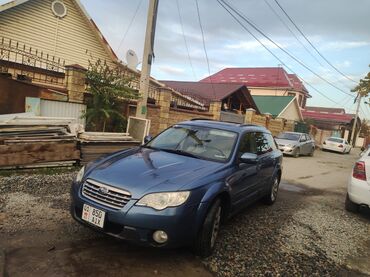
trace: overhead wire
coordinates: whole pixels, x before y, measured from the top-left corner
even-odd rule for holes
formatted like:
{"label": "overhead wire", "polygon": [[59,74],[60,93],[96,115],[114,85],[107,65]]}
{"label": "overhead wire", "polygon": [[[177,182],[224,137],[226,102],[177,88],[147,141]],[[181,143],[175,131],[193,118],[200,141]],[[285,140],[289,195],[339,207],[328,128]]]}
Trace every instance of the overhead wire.
{"label": "overhead wire", "polygon": [[132,17],[128,26],[124,34],[123,38],[122,38],[118,47],[117,52],[119,52],[129,32],[135,19],[142,4],[143,0],[140,0],[140,1],[137,6]]}
{"label": "overhead wire", "polygon": [[219,0],[223,3],[231,10],[247,23],[255,30],[277,47],[287,55],[298,63],[317,77],[321,80],[325,82],[334,88],[335,88],[345,94],[350,95],[351,95],[337,86],[331,82],[324,78],[309,67],[304,63],[282,47],[277,43],[269,37],[254,24],[243,14],[231,5],[231,4],[224,0]]}
{"label": "overhead wire", "polygon": [[357,83],[357,82],[342,72],[329,61],[313,44],[301,30],[296,24],[293,20],[285,10],[280,4],[278,1],[279,0],[274,0],[279,7],[298,31],[311,46],[326,63],[331,66],[334,70],[347,79],[355,83]]}
{"label": "overhead wire", "polygon": [[300,77],[283,61],[273,52],[254,34],[230,11],[224,4],[222,0],[216,0],[220,5],[223,8],[233,17],[235,21],[255,39],[261,46],[273,56],[283,65],[289,70],[293,73],[297,75],[298,78],[302,81],[308,86],[310,87],[322,96],[328,100],[338,105],[340,104],[336,101],[330,98],[302,78]]}
{"label": "overhead wire", "polygon": [[187,41],[185,34],[184,28],[183,21],[181,14],[179,2],[179,0],[176,0],[177,9],[179,17],[179,19],[181,27],[183,37],[185,46],[186,49],[189,62],[189,64],[190,64],[194,79],[195,80],[197,79],[193,65],[191,58],[189,49]]}
{"label": "overhead wire", "polygon": [[268,1],[269,0],[264,0],[265,3],[276,16],[279,20],[289,31],[293,36],[306,51],[313,59],[315,59],[318,64],[323,67],[323,65],[317,57],[311,53],[311,52],[306,46],[298,37],[289,26],[276,11]]}
{"label": "overhead wire", "polygon": [[204,32],[203,28],[200,14],[200,10],[198,0],[195,0],[196,7],[197,11],[198,20],[201,32],[203,48],[205,54],[207,65],[209,77],[212,89],[213,90],[214,98],[216,98],[216,94],[215,90],[211,77],[211,73],[209,60],[207,51],[205,39]]}

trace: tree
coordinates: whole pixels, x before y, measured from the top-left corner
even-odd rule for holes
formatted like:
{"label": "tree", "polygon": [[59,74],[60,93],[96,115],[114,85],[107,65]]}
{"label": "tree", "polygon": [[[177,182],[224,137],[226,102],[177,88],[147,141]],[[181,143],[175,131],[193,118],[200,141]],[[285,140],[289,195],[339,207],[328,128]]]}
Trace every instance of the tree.
{"label": "tree", "polygon": [[[370,91],[370,71],[365,77],[364,79],[360,79],[359,84],[351,91],[359,93],[362,97],[366,97],[369,95]],[[370,68],[370,65],[369,66]]]}
{"label": "tree", "polygon": [[111,69],[106,63],[98,59],[95,63],[89,62],[89,67],[86,76],[88,90],[92,95],[88,102],[87,109],[84,115],[88,127],[93,129],[96,131],[122,131],[126,123],[126,119],[122,113],[122,104],[124,100],[133,100],[138,98],[138,92],[130,87],[130,80],[124,77],[123,72],[118,68]]}

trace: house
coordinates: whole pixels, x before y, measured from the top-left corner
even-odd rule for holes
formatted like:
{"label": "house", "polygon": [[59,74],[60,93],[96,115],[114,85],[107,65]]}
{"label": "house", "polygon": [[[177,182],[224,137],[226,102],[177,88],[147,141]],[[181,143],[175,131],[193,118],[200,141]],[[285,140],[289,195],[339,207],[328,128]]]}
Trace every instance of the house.
{"label": "house", "polygon": [[[14,0],[0,6],[0,113],[16,112],[6,107],[9,101],[16,101],[17,113],[23,106],[26,110],[27,97],[40,97],[41,116],[44,110],[54,111],[50,107],[46,110],[41,107],[49,105],[51,100],[65,102],[54,116],[63,116],[67,117],[71,115],[69,107],[77,107],[74,111],[80,113],[77,117],[81,116],[82,112],[80,106],[71,104],[85,104],[86,89],[85,82],[85,74],[90,62],[101,61],[111,67],[118,66],[121,70],[123,76],[131,79],[131,87],[138,89],[139,85],[140,71],[129,68],[121,62],[79,0]],[[167,105],[166,101],[160,100],[169,97],[171,102],[176,103],[177,109],[187,109],[187,118],[200,117],[199,113],[203,112],[205,117],[213,117],[201,102],[188,95],[184,95],[151,78],[149,89],[149,102],[153,107],[148,109],[148,117],[154,121],[158,119],[160,105]],[[136,101],[130,101],[123,104],[122,113],[126,115],[136,109]],[[161,118],[166,122],[161,125],[157,122],[151,125],[156,127],[155,133],[168,126],[167,119]],[[25,89],[21,82],[32,84],[32,93]],[[168,115],[167,107],[163,107],[163,115]],[[196,114],[191,114],[191,110],[195,110]],[[165,97],[161,94],[166,93],[169,95]],[[17,97],[12,93],[18,92]]]}
{"label": "house", "polygon": [[228,83],[245,84],[250,91],[251,95],[283,96],[294,96],[297,98],[299,106],[303,108],[306,106],[307,99],[312,97],[311,96],[297,75],[287,73],[283,67],[257,67],[255,68],[226,68],[200,81],[200,82],[213,83]]}
{"label": "house", "polygon": [[251,97],[253,97],[254,101],[259,109],[261,113],[266,114],[268,113],[272,115],[273,118],[282,118],[288,120],[299,121],[303,121],[303,117],[296,96],[261,96],[255,95]]}
{"label": "house", "polygon": [[[327,136],[334,136],[344,138],[350,141],[352,131],[355,119],[355,114],[347,114],[343,108],[314,107],[306,107],[306,109],[302,111],[303,116],[305,120],[313,124],[318,129],[327,131]],[[356,131],[356,135],[355,139],[358,140],[359,131],[361,126],[361,120],[359,117],[357,121]]]}
{"label": "house", "polygon": [[246,110],[251,108],[255,110],[259,113],[259,110],[250,94],[248,89],[245,85],[235,84],[216,84],[196,82],[174,81],[160,81],[169,87],[185,95],[188,95],[202,103],[207,107],[212,103],[220,103],[220,110],[218,119],[225,121],[230,121],[240,123],[244,123],[244,117]]}

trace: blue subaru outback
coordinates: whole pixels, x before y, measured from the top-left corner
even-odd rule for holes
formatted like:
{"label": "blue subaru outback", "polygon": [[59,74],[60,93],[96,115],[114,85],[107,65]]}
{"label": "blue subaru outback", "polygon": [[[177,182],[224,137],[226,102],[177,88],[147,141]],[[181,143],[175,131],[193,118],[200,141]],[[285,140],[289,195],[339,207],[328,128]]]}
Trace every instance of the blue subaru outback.
{"label": "blue subaru outback", "polygon": [[193,120],[174,125],[139,147],[122,151],[100,158],[81,169],[72,185],[72,199],[71,212],[74,219],[85,225],[115,237],[157,247],[170,247],[191,246],[197,254],[204,257],[211,254],[216,241],[220,225],[226,219],[244,207],[260,199],[267,204],[272,204],[276,201],[282,170],[282,154],[277,148],[271,133],[266,129],[260,126],[204,120]]}

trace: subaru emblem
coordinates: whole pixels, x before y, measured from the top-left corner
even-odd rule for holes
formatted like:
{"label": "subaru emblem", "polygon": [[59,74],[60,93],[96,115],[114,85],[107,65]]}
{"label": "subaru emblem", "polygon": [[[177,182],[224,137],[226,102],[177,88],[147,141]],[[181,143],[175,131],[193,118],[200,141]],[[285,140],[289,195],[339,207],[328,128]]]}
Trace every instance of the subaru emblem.
{"label": "subaru emblem", "polygon": [[103,187],[100,187],[102,188],[98,188],[100,189],[98,190],[100,194],[104,194],[102,195],[108,194],[109,190],[107,188]]}

